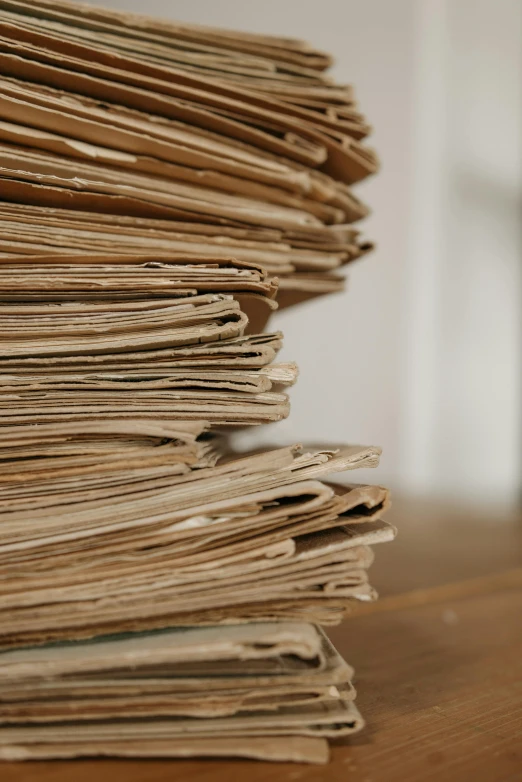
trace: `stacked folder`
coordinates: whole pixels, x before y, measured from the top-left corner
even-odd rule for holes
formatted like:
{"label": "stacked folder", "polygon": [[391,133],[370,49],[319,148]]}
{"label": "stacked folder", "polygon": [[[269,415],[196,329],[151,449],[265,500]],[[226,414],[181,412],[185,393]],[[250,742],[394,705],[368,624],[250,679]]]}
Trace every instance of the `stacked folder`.
{"label": "stacked folder", "polygon": [[376,156],[363,142],[369,131],[348,87],[335,85],[324,73],[330,58],[298,41],[199,28],[51,0],[0,0],[0,510],[0,759],[28,759],[107,755],[137,757],[239,756],[265,759],[325,762],[328,738],[350,734],[364,725],[354,703],[353,673],[320,628],[340,622],[358,601],[376,599],[368,578],[373,545],[393,539],[396,530],[382,518],[390,502],[383,487],[337,482],[337,473],[377,465],[380,449],[366,446],[286,447],[235,454],[227,434],[237,428],[278,421],[289,414],[287,388],[297,380],[296,365],[276,360],[283,335],[262,330],[274,308],[343,287],[337,268],[370,249],[352,224],[368,212],[349,187],[376,169]]}

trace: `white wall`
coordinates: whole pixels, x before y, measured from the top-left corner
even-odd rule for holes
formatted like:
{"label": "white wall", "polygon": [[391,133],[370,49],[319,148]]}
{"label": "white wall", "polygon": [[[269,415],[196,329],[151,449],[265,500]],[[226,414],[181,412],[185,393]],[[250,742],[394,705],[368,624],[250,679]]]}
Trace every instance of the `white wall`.
{"label": "white wall", "polygon": [[[350,269],[349,293],[312,302],[276,316],[274,325],[285,330],[285,357],[298,360],[302,378],[292,393],[293,408],[290,420],[254,433],[256,441],[341,441],[379,443],[385,448],[381,468],[370,477],[406,490],[512,500],[518,493],[520,470],[520,379],[521,245],[522,7],[518,0],[265,0],[254,3],[243,0],[148,0],[146,11],[187,21],[305,38],[335,54],[337,79],[354,83],[362,107],[375,127],[373,141],[384,161],[380,176],[359,186],[359,193],[375,210],[364,229],[379,243],[378,251]],[[138,0],[106,0],[113,6],[143,12],[145,5]]]}
{"label": "white wall", "polygon": [[417,79],[414,104],[412,201],[405,330],[400,346],[404,346],[403,435],[400,453],[401,485],[420,491],[432,491],[440,487],[449,495],[491,500],[516,501],[520,492],[521,395],[522,229],[522,5],[516,0],[424,0],[416,6]]}

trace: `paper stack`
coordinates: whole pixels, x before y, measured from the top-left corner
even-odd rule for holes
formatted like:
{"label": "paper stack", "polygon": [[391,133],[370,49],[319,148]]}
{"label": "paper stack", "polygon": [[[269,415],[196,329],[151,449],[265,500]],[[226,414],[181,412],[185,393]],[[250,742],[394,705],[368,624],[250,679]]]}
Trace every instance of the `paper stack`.
{"label": "paper stack", "polygon": [[0,7],[0,174],[4,204],[0,213],[4,257],[81,253],[86,249],[100,253],[181,253],[253,260],[280,277],[280,305],[343,287],[336,269],[371,248],[352,225],[369,211],[348,187],[377,170],[376,154],[363,142],[370,129],[355,103],[352,88],[335,84],[324,72],[331,58],[299,41],[182,25],[58,0],[1,0]]}
{"label": "paper stack", "polygon": [[380,518],[389,501],[381,487],[329,484],[318,480],[329,472],[377,464],[378,450],[355,447],[304,454],[295,447],[226,459],[211,467],[220,446],[201,439],[202,427],[188,424],[160,425],[116,420],[112,422],[8,427],[2,435],[0,502],[2,521],[0,604],[0,757],[11,759],[89,755],[173,756],[231,754],[270,759],[321,761],[327,758],[326,738],[357,731],[363,723],[353,704],[352,673],[315,625],[338,623],[355,599],[370,600],[375,596],[366,576],[372,557],[371,544],[393,539],[394,529]]}
{"label": "paper stack", "polygon": [[354,446],[303,449],[297,445],[245,454],[234,453],[226,434],[235,428],[278,421],[289,413],[286,389],[297,377],[295,364],[276,361],[283,335],[261,332],[273,308],[343,286],[335,269],[370,248],[350,225],[367,212],[347,187],[376,169],[375,155],[360,141],[370,130],[355,106],[350,88],[336,86],[323,73],[330,59],[300,42],[191,27],[50,0],[0,0],[0,179],[0,389],[0,759],[60,758],[95,755],[157,757],[234,755],[275,760],[326,761],[327,738],[352,733],[364,724],[353,703],[352,673],[319,627],[340,622],[356,601],[376,598],[367,576],[373,544],[393,539],[395,531],[382,517],[390,502],[385,488],[330,482],[329,475],[378,464],[379,448]]}
{"label": "paper stack", "polygon": [[3,392],[0,402],[0,425],[39,423],[134,417],[168,420],[204,420],[216,425],[257,424],[279,420],[288,414],[288,399],[279,389],[295,381],[295,365],[272,363],[281,342],[279,334],[244,336],[248,318],[239,303],[243,297],[268,308],[277,288],[262,269],[231,260],[169,259],[168,264],[141,258],[140,265],[110,263],[106,256],[69,256],[57,265],[44,261],[3,265],[0,292],[0,332],[4,346],[0,358]]}
{"label": "paper stack", "polygon": [[325,736],[342,736],[355,731],[363,724],[353,704],[354,691],[349,682],[352,673],[319,629],[309,624],[279,622],[230,626],[223,628],[177,628],[152,634],[102,639],[93,644],[51,646],[4,653],[1,658],[2,715],[4,724],[14,723],[12,727],[0,728],[2,739],[12,743],[1,752],[8,759],[67,758],[84,755],[115,755],[134,757],[240,756],[259,759],[323,762],[328,759]]}

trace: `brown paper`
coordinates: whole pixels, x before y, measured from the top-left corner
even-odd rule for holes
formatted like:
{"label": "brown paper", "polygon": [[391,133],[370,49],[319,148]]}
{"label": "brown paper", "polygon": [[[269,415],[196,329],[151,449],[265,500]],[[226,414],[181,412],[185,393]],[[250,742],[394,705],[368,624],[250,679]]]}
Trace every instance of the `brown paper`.
{"label": "brown paper", "polygon": [[379,161],[365,141],[371,130],[349,85],[336,84],[326,72],[332,58],[303,41],[175,23],[61,0],[0,0],[0,572],[0,760],[90,757],[237,757],[318,763],[328,760],[327,738],[349,735],[362,728],[351,671],[318,626],[338,623],[356,603],[377,597],[369,579],[374,544],[392,540],[396,531],[384,518],[390,499],[383,487],[329,482],[340,471],[377,466],[381,449],[367,446],[283,447],[235,454],[227,430],[277,421],[289,415],[288,391],[299,371],[292,361],[277,361],[283,335],[262,332],[273,310],[344,288],[342,267],[372,249],[355,224],[369,213],[351,186],[376,171]]}

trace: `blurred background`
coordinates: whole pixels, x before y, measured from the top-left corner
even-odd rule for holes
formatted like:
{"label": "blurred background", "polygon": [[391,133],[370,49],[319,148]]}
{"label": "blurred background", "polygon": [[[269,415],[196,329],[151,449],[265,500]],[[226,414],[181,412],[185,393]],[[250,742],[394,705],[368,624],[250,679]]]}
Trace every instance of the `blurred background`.
{"label": "blurred background", "polygon": [[265,0],[255,3],[238,0],[102,0],[105,5],[197,23],[303,38],[335,55],[335,79],[354,84],[361,108],[375,128],[371,141],[382,158],[382,171],[355,191],[373,208],[373,215],[360,227],[378,246],[374,253],[349,267],[348,293],[315,300],[275,316],[272,326],[285,331],[284,359],[298,361],[302,377],[292,392],[292,412],[289,420],[248,436],[249,442],[338,441],[383,445],[384,453],[379,473],[357,474],[357,480],[386,483],[400,493],[439,497],[451,501],[501,506],[518,504],[521,496],[522,262],[522,3],[516,0]]}

